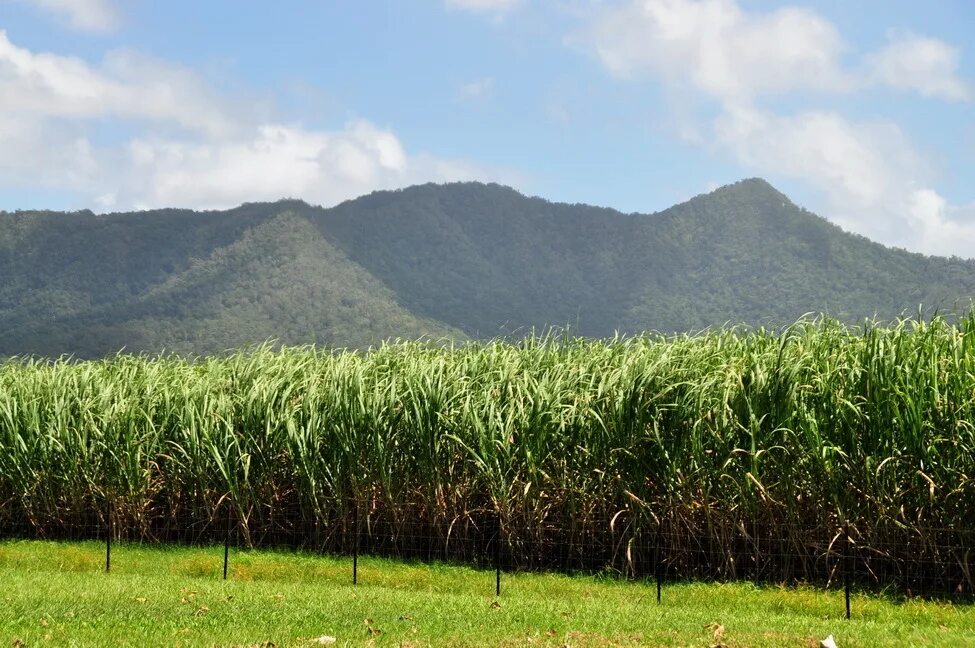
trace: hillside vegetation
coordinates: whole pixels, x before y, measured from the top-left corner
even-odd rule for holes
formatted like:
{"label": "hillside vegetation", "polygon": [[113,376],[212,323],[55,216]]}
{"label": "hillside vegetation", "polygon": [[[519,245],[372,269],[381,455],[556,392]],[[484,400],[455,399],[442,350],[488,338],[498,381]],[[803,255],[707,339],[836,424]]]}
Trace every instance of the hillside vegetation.
{"label": "hillside vegetation", "polygon": [[326,210],[297,201],[245,205],[222,213],[172,210],[112,214],[32,212],[0,213],[0,354],[102,356],[119,350],[212,353],[274,338],[286,344],[306,343],[361,348],[391,338],[464,339],[516,335],[553,326],[569,326],[575,334],[598,337],[646,331],[677,332],[730,323],[782,326],[809,312],[822,312],[848,323],[875,316],[887,320],[923,309],[966,310],[975,291],[975,262],[931,257],[890,249],[849,234],[797,206],[761,179],[736,183],[655,214],[623,214],[609,209],[553,203],[498,186],[473,183],[418,186],[398,191],[378,192]]}

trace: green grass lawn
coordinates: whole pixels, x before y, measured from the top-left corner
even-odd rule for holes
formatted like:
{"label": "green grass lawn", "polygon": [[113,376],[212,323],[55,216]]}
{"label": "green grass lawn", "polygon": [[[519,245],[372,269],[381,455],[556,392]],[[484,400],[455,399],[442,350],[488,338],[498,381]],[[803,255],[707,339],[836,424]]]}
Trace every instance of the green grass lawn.
{"label": "green grass lawn", "polygon": [[231,552],[230,581],[222,581],[222,548],[194,549],[124,545],[113,547],[111,574],[104,573],[104,547],[96,543],[31,542],[0,542],[0,646],[94,646],[111,645],[164,646],[316,646],[323,635],[336,638],[335,645],[370,643],[386,645],[509,645],[818,646],[818,641],[832,632],[839,646],[975,646],[975,607],[857,595],[853,602],[854,620],[844,620],[843,592],[806,588],[788,589],[740,584],[665,584],[662,605],[656,605],[654,585],[601,578],[538,574],[504,574],[502,598],[494,598],[494,573],[455,566],[414,564],[367,558],[360,560],[359,586],[351,585],[351,560],[272,552]]}

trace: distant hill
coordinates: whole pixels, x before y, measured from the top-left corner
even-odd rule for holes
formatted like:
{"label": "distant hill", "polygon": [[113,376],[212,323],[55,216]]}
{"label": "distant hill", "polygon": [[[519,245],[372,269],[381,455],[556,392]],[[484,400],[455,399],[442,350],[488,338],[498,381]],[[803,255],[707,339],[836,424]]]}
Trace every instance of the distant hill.
{"label": "distant hill", "polygon": [[763,180],[750,178],[654,214],[624,214],[610,209],[553,203],[493,184],[461,183],[378,192],[326,209],[291,200],[246,205],[227,211],[164,210],[96,215],[90,212],[0,212],[0,354],[99,356],[119,350],[212,353],[273,338],[282,342],[364,347],[387,338],[443,338],[490,337],[566,325],[581,335],[694,330],[727,322],[779,326],[809,312],[824,312],[845,321],[916,313],[918,308],[966,309],[975,293],[975,262],[893,250],[848,233],[797,206]]}

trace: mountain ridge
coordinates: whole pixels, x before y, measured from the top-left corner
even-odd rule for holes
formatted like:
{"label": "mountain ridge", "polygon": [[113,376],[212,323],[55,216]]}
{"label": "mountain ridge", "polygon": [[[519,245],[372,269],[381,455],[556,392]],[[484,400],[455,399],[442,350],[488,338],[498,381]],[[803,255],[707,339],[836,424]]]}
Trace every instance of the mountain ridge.
{"label": "mountain ridge", "polygon": [[487,338],[566,324],[579,334],[596,337],[649,330],[671,333],[730,323],[779,326],[807,312],[823,312],[848,322],[875,315],[885,320],[924,308],[966,308],[975,292],[975,261],[928,256],[878,244],[851,233],[802,208],[761,178],[749,178],[653,213],[623,212],[609,208],[548,201],[494,183],[427,184],[376,192],[324,209],[296,199],[244,204],[228,210],[159,209],[140,212],[0,212],[0,354],[99,356],[119,350],[212,353],[273,338],[282,342],[364,347],[390,337]]}

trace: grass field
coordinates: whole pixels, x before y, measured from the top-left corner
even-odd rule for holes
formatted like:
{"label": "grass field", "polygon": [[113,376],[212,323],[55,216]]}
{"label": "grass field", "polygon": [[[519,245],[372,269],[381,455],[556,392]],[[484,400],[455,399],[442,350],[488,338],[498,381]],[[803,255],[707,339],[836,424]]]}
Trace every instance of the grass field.
{"label": "grass field", "polygon": [[843,620],[843,592],[808,588],[784,589],[743,584],[665,584],[662,606],[656,605],[654,585],[609,579],[540,574],[505,574],[501,599],[494,598],[494,573],[453,566],[410,564],[366,558],[360,561],[360,585],[351,586],[350,560],[285,553],[236,552],[231,555],[230,581],[221,580],[222,548],[175,548],[123,545],[114,548],[111,574],[103,573],[104,547],[98,543],[19,542],[0,543],[0,645],[279,646],[315,646],[323,636],[335,637],[335,645],[519,645],[814,646],[831,632],[841,648],[856,646],[964,646],[975,642],[975,607],[857,595],[853,601],[854,620]]}

